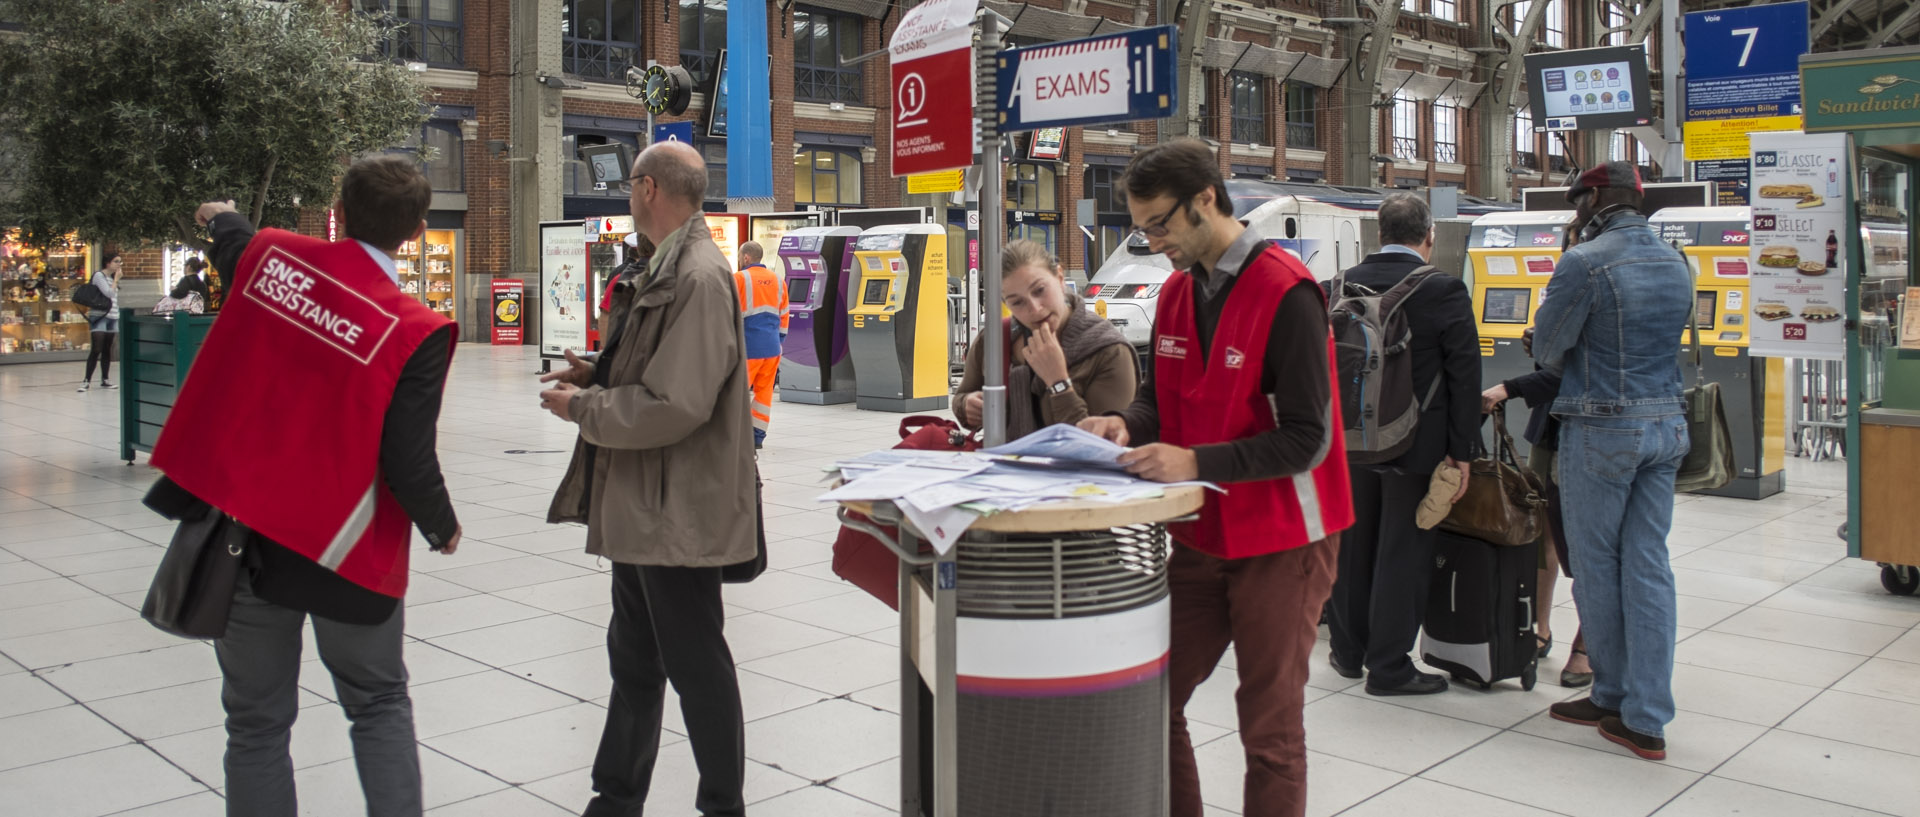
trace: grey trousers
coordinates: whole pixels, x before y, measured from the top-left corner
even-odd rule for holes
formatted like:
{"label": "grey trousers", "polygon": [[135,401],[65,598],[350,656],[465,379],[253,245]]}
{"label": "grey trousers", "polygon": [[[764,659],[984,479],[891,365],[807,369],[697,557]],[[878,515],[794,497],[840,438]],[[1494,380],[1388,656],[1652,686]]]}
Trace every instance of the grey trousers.
{"label": "grey trousers", "polygon": [[[226,636],[214,642],[224,679],[222,695],[228,738],[224,764],[229,817],[297,817],[294,772],[289,751],[291,729],[297,716],[304,612],[273,604],[254,596],[245,570],[241,571]],[[402,656],[404,604],[386,622],[366,627],[312,617],[319,655],[333,677],[337,698],[352,723],[350,734],[369,817],[419,817],[423,811],[422,790],[407,673]]]}

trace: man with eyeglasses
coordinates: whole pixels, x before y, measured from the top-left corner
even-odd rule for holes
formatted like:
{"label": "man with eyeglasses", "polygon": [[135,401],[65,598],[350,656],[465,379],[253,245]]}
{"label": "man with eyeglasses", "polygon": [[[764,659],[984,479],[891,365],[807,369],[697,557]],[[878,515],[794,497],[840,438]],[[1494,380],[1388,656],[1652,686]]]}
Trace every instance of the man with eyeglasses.
{"label": "man with eyeglasses", "polygon": [[1152,250],[1166,255],[1176,270],[1160,293],[1153,333],[1151,382],[1125,412],[1084,420],[1080,426],[1134,449],[1122,457],[1131,473],[1162,482],[1199,479],[1224,484],[1227,494],[1209,493],[1197,522],[1169,525],[1177,546],[1168,567],[1171,593],[1171,796],[1173,817],[1202,817],[1198,769],[1183,708],[1232,643],[1240,682],[1236,698],[1247,769],[1243,813],[1252,817],[1296,817],[1305,814],[1307,771],[1303,718],[1304,693],[1320,612],[1334,581],[1340,532],[1354,522],[1333,380],[1333,348],[1323,293],[1300,260],[1263,240],[1236,220],[1213,152],[1198,140],[1181,139],[1154,146],[1134,156],[1125,177],[1129,211]]}

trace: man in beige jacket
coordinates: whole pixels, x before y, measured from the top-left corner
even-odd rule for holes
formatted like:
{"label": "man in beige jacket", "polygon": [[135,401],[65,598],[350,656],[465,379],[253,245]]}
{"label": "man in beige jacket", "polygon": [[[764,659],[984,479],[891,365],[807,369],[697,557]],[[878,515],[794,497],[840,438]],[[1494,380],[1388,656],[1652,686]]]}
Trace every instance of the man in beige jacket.
{"label": "man in beige jacket", "polygon": [[743,717],[733,660],[723,633],[722,567],[755,559],[758,510],[742,323],[731,271],[699,214],[708,178],[702,157],[686,144],[670,142],[648,148],[635,163],[630,202],[637,229],[658,246],[647,270],[615,288],[609,343],[593,362],[568,353],[569,369],[541,378],[555,385],[542,393],[543,408],[581,428],[573,459],[549,510],[549,522],[586,522],[589,552],[612,561],[613,604],[608,643],[613,692],[591,779],[596,792],[585,817],[641,815],[658,752],[665,687],[669,681],[679,695],[700,779],[694,806],[702,815],[743,815],[744,763]]}

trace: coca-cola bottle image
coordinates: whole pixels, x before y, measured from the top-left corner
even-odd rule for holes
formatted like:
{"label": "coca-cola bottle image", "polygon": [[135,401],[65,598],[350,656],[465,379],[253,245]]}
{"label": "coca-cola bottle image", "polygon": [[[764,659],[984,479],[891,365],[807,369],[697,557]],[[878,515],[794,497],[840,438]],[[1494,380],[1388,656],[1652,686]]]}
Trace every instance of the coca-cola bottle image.
{"label": "coca-cola bottle image", "polygon": [[1836,234],[1834,230],[1830,230],[1829,235],[1825,242],[1826,252],[1826,264],[1827,268],[1832,269],[1837,266],[1837,258],[1839,250],[1839,244]]}

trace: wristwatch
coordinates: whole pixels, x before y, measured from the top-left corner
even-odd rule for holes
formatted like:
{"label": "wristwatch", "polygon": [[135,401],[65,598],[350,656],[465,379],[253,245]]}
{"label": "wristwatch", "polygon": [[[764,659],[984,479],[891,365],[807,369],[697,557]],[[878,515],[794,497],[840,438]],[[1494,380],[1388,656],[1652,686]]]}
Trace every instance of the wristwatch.
{"label": "wristwatch", "polygon": [[1050,386],[1050,394],[1056,395],[1068,392],[1071,388],[1071,379],[1069,377],[1055,383]]}

